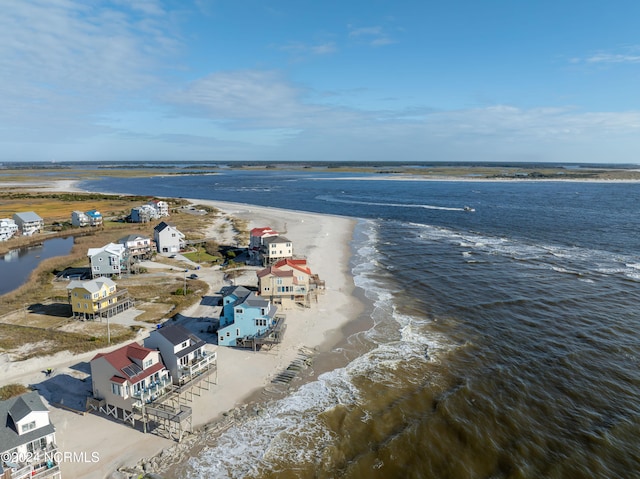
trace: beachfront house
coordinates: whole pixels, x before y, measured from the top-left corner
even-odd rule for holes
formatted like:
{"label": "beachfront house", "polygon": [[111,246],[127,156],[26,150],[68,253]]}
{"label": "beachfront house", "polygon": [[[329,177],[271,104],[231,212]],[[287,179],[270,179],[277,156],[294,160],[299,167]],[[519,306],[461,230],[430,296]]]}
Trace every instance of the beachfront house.
{"label": "beachfront house", "polygon": [[289,239],[283,236],[274,236],[272,237],[267,237],[263,239],[262,257],[264,265],[272,264],[284,258],[293,258],[293,244]]}
{"label": "beachfront house", "polygon": [[205,349],[207,343],[181,325],[175,323],[174,325],[164,326],[151,332],[149,336],[144,340],[144,346],[153,349],[158,349],[165,364],[169,370],[174,384],[183,384],[206,371],[216,365],[216,352],[210,352]]}
{"label": "beachfront house", "polygon": [[172,225],[163,221],[154,228],[154,241],[155,241],[158,253],[178,253],[184,247],[184,234]]}
{"label": "beachfront house", "polygon": [[243,347],[254,346],[266,341],[279,342],[284,332],[284,317],[276,314],[278,308],[268,300],[260,297],[254,292],[242,286],[223,287],[223,305],[220,318],[220,323],[218,331],[218,346],[238,346]]}
{"label": "beachfront house", "polygon": [[160,217],[154,207],[150,205],[146,204],[146,205],[137,206],[131,209],[130,218],[131,222],[138,223],[145,223],[149,222],[154,219],[158,219]]}
{"label": "beachfront house", "polygon": [[126,310],[133,306],[133,302],[130,298],[126,289],[118,290],[114,281],[107,277],[85,281],[73,280],[67,285],[68,301],[71,306],[73,318],[85,320],[96,320],[104,318],[109,318]]}
{"label": "beachfront house", "polygon": [[121,273],[127,271],[127,263],[126,250],[124,245],[120,244],[109,243],[109,244],[100,248],[92,248],[88,249],[88,255],[90,263],[92,276],[94,278],[103,277],[120,276]]}
{"label": "beachfront house", "polygon": [[251,229],[250,233],[249,246],[248,251],[250,259],[253,263],[262,264],[262,252],[264,245],[263,241],[266,238],[278,236],[278,232],[269,227],[259,227]]}
{"label": "beachfront house", "polygon": [[134,342],[121,347],[108,353],[99,353],[90,362],[93,398],[97,408],[104,413],[125,421],[134,424],[134,410],[154,401],[166,393],[171,384],[170,374],[163,362],[159,351],[142,346]]}
{"label": "beachfront house", "polygon": [[103,224],[103,220],[102,216],[100,212],[94,209],[85,212],[79,211],[73,211],[71,215],[71,221],[72,225],[77,227],[94,226],[100,226]]}
{"label": "beachfront house", "polygon": [[152,199],[147,204],[153,208],[156,212],[158,218],[163,217],[169,217],[169,207],[167,202],[162,200],[156,199]]}
{"label": "beachfront house", "polygon": [[318,283],[324,283],[318,281],[309,268],[305,259],[292,259],[286,258],[262,270],[257,272],[259,292],[261,297],[268,298],[281,309],[290,309],[297,305],[309,307],[312,299],[317,297]]}
{"label": "beachfront house", "polygon": [[126,255],[129,259],[138,261],[151,258],[153,251],[153,243],[151,238],[147,236],[135,234],[131,234],[119,239],[117,243],[124,246],[126,250]]}
{"label": "beachfront house", "polygon": [[0,402],[0,478],[21,479],[32,478],[61,479],[60,469],[56,461],[57,456],[56,452],[55,429],[49,418],[49,412],[36,391],[32,391]]}
{"label": "beachfront house", "polygon": [[21,212],[13,214],[13,219],[18,226],[20,231],[22,235],[26,236],[30,236],[38,232],[42,232],[44,228],[44,220],[38,215],[34,212]]}
{"label": "beachfront house", "polygon": [[11,238],[16,234],[18,230],[18,226],[14,220],[8,218],[0,219],[0,241],[5,241]]}

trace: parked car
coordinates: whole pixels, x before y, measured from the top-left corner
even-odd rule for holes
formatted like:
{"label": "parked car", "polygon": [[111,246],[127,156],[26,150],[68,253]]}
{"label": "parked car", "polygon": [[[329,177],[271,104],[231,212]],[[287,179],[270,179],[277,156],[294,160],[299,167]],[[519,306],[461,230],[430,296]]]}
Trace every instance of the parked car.
{"label": "parked car", "polygon": [[194,273],[188,276],[190,277],[188,278],[193,279],[197,279],[198,277],[198,275]]}

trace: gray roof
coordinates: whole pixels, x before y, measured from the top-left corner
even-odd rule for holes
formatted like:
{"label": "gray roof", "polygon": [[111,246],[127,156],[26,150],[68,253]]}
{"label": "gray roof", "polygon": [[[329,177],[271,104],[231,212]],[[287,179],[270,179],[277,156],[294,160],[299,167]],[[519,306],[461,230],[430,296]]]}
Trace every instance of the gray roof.
{"label": "gray roof", "polygon": [[251,291],[243,286],[227,286],[222,288],[221,289],[221,293],[223,297],[228,296],[232,294],[238,298],[244,298],[248,296],[251,292]]}
{"label": "gray roof", "polygon": [[43,219],[38,215],[34,212],[30,211],[32,212],[19,212],[14,214],[14,217],[18,217],[19,218],[24,222],[30,222],[43,221]]}
{"label": "gray roof", "polygon": [[194,342],[202,341],[201,339],[181,325],[176,324],[174,325],[166,326],[156,330],[155,333],[161,334],[164,337],[175,346],[180,344],[190,339]]}
{"label": "gray roof", "polygon": [[251,307],[258,308],[265,307],[269,305],[269,301],[262,298],[256,295],[255,292],[251,292],[250,294],[246,296],[243,302]]}
{"label": "gray roof", "polygon": [[119,239],[117,243],[124,244],[128,242],[135,241],[139,239],[144,240],[148,240],[151,238],[150,237],[142,235],[131,234],[126,236]]}
{"label": "gray roof", "polygon": [[181,358],[194,351],[204,346],[206,343],[196,335],[179,324],[163,327],[162,327],[151,334],[160,334],[174,346],[181,344],[186,341],[190,341],[191,344],[187,347],[177,352],[176,357]]}
{"label": "gray roof", "polygon": [[32,430],[19,436],[16,426],[16,421],[20,421],[30,413],[36,411],[48,411],[37,392],[33,391],[28,393],[0,402],[0,452],[6,452],[20,445],[31,442],[55,432],[55,429],[51,423],[46,426]]}
{"label": "gray roof", "polygon": [[99,278],[87,281],[81,281],[75,280],[70,282],[67,286],[67,290],[72,290],[76,288],[83,288],[92,293],[99,292],[104,284],[109,288],[116,285],[114,281],[107,277]]}
{"label": "gray roof", "polygon": [[275,236],[271,237],[267,237],[263,239],[263,243],[290,243],[291,241],[287,238],[283,236]]}

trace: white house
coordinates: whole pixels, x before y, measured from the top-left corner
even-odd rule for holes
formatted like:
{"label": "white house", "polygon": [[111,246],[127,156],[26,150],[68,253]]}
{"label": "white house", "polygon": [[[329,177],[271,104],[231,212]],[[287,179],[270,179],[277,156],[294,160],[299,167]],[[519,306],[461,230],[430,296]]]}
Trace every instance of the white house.
{"label": "white house", "polygon": [[138,223],[146,223],[151,221],[152,219],[156,219],[160,217],[156,209],[152,206],[148,204],[144,204],[146,205],[137,206],[131,209],[131,215],[130,213],[131,222]]}
{"label": "white house", "polygon": [[154,199],[146,203],[150,206],[155,209],[156,213],[157,213],[158,217],[169,217],[169,207],[167,202],[162,200]]}
{"label": "white house", "polygon": [[147,259],[151,257],[153,249],[152,239],[147,236],[135,234],[131,234],[119,239],[117,243],[124,245],[128,257],[135,260]]}
{"label": "white house", "polygon": [[44,220],[38,215],[34,212],[22,212],[13,214],[13,219],[18,226],[22,234],[26,236],[30,236],[34,234],[43,230],[44,226]]}
{"label": "white house", "polygon": [[0,241],[5,241],[13,237],[18,230],[18,226],[14,220],[9,218],[0,219]]}
{"label": "white house", "polygon": [[262,256],[264,241],[267,238],[278,236],[278,232],[269,227],[255,227],[250,232],[250,239],[248,251],[250,258],[254,260],[258,263],[262,263]]}
{"label": "white house", "polygon": [[209,352],[205,350],[206,342],[179,324],[168,326],[164,326],[151,332],[144,342],[145,347],[158,349],[166,366],[170,371],[174,384],[183,384],[216,364],[216,352]]}
{"label": "white house", "polygon": [[274,236],[270,237],[264,238],[262,252],[263,260],[264,264],[270,264],[286,258],[293,258],[293,245],[290,239],[283,236]]}
{"label": "white house", "polygon": [[177,253],[184,247],[184,235],[172,225],[163,221],[154,228],[154,238],[158,253]]}
{"label": "white house", "polygon": [[55,429],[49,419],[49,412],[37,392],[34,391],[0,402],[0,477],[9,477],[13,479],[24,479],[33,477],[51,479],[61,479],[60,469],[56,461]]}

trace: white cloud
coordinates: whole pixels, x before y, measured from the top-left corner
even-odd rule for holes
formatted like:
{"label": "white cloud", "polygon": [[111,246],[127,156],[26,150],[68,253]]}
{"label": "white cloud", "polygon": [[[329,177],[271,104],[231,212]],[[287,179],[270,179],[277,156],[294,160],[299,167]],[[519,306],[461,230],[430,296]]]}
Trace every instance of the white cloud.
{"label": "white cloud", "polygon": [[232,121],[249,128],[261,127],[268,128],[294,127],[309,123],[309,118],[319,113],[323,108],[302,102],[303,89],[289,83],[275,71],[246,70],[244,71],[218,72],[197,80],[188,85],[185,89],[171,96],[170,100],[179,106],[188,107],[188,112],[206,116],[219,121]]}
{"label": "white cloud", "polygon": [[83,2],[75,0],[34,0],[27,2],[5,2],[0,20],[0,88],[3,92],[0,102],[0,120],[17,128],[38,128],[40,122],[50,124],[52,120],[70,123],[74,121],[80,125],[89,120],[88,116],[106,106],[130,100],[133,93],[147,90],[157,82],[155,73],[162,65],[161,60],[177,49],[179,43],[171,31],[171,26],[158,2],[150,0],[131,2],[121,2],[124,8],[115,8],[112,2]]}
{"label": "white cloud", "polygon": [[299,57],[301,56],[314,55],[326,55],[334,53],[337,51],[337,45],[333,42],[327,42],[315,44],[308,44],[301,42],[291,42],[285,45],[277,47],[278,49],[295,55]]}
{"label": "white cloud", "polygon": [[363,27],[355,28],[351,25],[348,25],[349,33],[349,38],[357,39],[365,42],[372,46],[381,46],[396,43],[384,30],[382,26]]}
{"label": "white cloud", "polygon": [[599,53],[594,55],[584,60],[588,63],[640,63],[640,55],[616,54]]}
{"label": "white cloud", "polygon": [[626,47],[622,53],[616,53],[600,51],[583,58],[575,57],[569,59],[570,63],[602,64],[631,64],[640,63],[640,46],[632,46],[630,47]]}

